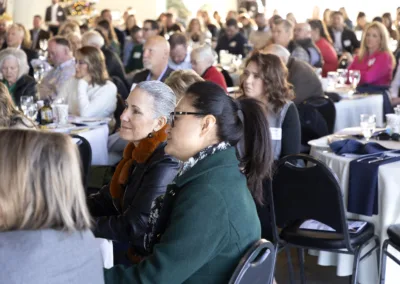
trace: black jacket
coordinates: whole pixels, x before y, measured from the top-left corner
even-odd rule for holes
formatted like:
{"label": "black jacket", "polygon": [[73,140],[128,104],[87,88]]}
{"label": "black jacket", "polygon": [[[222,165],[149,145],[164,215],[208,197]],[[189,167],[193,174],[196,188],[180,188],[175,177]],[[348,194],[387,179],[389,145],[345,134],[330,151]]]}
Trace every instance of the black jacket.
{"label": "black jacket", "polygon": [[[139,83],[143,81],[146,81],[147,77],[150,73],[150,70],[146,69],[136,74],[135,75],[133,78],[133,83]],[[167,69],[160,81],[162,82],[166,82],[165,81],[174,70],[169,67],[167,67]]]}
{"label": "black jacket", "polygon": [[[67,15],[65,10],[60,6],[58,6],[57,13],[57,21],[61,23],[67,20]],[[45,22],[50,22],[51,20],[51,16],[52,6],[48,6],[50,7],[47,7],[45,17]]]}
{"label": "black jacket", "polygon": [[[353,54],[356,49],[360,48],[360,43],[357,38],[354,32],[346,27],[345,27],[342,33],[341,39],[343,52],[346,51]],[[333,29],[331,27],[328,29],[333,42],[335,42],[335,38]]]}
{"label": "black jacket", "polygon": [[127,82],[126,79],[125,71],[122,63],[118,55],[111,50],[105,46],[104,45],[101,49],[105,58],[106,67],[109,75],[111,77],[117,77],[128,87],[129,87]]}
{"label": "black jacket", "polygon": [[21,96],[31,96],[36,97],[37,91],[37,84],[35,80],[35,79],[30,76],[26,75],[24,75],[19,79],[18,79],[16,83],[16,87],[13,95],[18,105],[19,108],[20,106],[20,100]]}
{"label": "black jacket", "polygon": [[39,34],[36,42],[33,42],[34,40],[34,31],[32,28],[30,31],[31,41],[32,39],[32,46],[31,48],[35,50],[39,50],[40,48],[40,44],[39,44],[41,40],[48,40],[50,37],[50,33],[42,29],[39,30]]}
{"label": "black jacket", "polygon": [[117,28],[114,28],[115,33],[117,37],[119,44],[120,42],[120,47],[121,53],[119,54],[120,58],[122,58],[125,44],[125,33]]}
{"label": "black jacket", "polygon": [[247,40],[241,33],[237,33],[234,37],[230,39],[225,35],[221,36],[218,41],[217,45],[215,49],[218,54],[220,50],[228,50],[230,54],[242,55],[243,59],[245,57],[245,53],[244,46],[247,42]]}
{"label": "black jacket", "polygon": [[126,186],[123,200],[113,200],[110,194],[109,186],[105,186],[96,194],[89,196],[88,201],[88,206],[90,211],[93,216],[98,217],[94,231],[95,236],[121,242],[129,242],[134,251],[140,254],[144,254],[144,238],[148,225],[148,219],[150,212],[152,202],[159,196],[165,193],[167,187],[174,179],[177,173],[179,166],[178,161],[165,153],[164,150],[166,143],[164,142],[158,147],[147,161],[143,164],[135,163],[131,169],[131,173]]}

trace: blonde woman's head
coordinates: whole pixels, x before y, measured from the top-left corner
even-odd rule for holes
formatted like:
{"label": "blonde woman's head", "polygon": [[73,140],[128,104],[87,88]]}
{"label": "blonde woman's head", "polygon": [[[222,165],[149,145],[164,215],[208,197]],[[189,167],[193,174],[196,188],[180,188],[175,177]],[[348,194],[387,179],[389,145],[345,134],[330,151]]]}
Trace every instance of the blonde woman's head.
{"label": "blonde woman's head", "polygon": [[82,183],[78,150],[70,137],[63,134],[37,131],[33,130],[2,129],[0,133],[0,179],[0,231],[51,229],[69,231],[79,231],[89,229],[91,221],[87,207]]}
{"label": "blonde woman's head", "polygon": [[394,68],[395,61],[394,57],[389,47],[389,35],[387,30],[385,26],[381,23],[376,21],[371,23],[367,26],[363,35],[359,56],[360,61],[367,55],[376,51],[387,52],[392,57],[393,63]]}
{"label": "blonde woman's head", "polygon": [[191,70],[178,70],[173,72],[172,72],[170,76],[166,79],[165,84],[169,86],[172,89],[176,96],[176,101],[178,102],[182,97],[185,93],[188,87],[194,83],[204,81],[204,79],[199,76],[195,71]]}

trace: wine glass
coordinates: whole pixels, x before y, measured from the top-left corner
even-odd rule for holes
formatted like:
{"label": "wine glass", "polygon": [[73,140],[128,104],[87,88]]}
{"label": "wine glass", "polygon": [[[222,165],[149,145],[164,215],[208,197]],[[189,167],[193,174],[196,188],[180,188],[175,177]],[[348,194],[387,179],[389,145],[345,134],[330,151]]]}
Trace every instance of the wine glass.
{"label": "wine glass", "polygon": [[48,41],[45,39],[39,41],[39,46],[41,50],[46,51],[48,47]]}
{"label": "wine glass", "polygon": [[353,89],[355,90],[357,86],[360,81],[361,75],[359,70],[350,70],[349,75],[349,80],[351,84]]}
{"label": "wine glass", "polygon": [[348,70],[346,69],[339,69],[337,70],[338,76],[338,83],[343,86],[347,81]]}
{"label": "wine glass", "polygon": [[30,119],[34,121],[35,121],[37,117],[38,111],[37,105],[34,103],[33,103],[29,105],[26,111],[26,116]]}
{"label": "wine glass", "polygon": [[33,96],[21,96],[20,101],[20,103],[21,109],[25,116],[26,114],[27,116],[27,111],[30,105],[34,104],[34,100]]}
{"label": "wine glass", "polygon": [[361,114],[360,117],[360,124],[362,132],[363,135],[367,142],[369,141],[375,131],[376,127],[376,117],[375,115],[365,114]]}
{"label": "wine glass", "polygon": [[334,71],[331,71],[327,73],[328,88],[334,88],[338,78],[338,73]]}

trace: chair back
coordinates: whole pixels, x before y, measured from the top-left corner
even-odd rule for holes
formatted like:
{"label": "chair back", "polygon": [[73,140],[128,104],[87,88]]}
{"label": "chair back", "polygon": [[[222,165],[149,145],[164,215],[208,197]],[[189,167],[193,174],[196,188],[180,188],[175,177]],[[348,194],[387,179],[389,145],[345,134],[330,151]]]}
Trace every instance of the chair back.
{"label": "chair back", "polygon": [[129,90],[126,85],[121,78],[120,78],[116,76],[112,76],[111,78],[112,82],[116,85],[118,94],[121,96],[123,100],[126,100],[129,95]]}
{"label": "chair back", "polygon": [[253,244],[248,250],[245,254],[240,261],[233,274],[228,284],[248,284],[246,283],[258,284],[271,283],[273,275],[275,263],[275,249],[273,244],[263,239],[261,239]]}
{"label": "chair back", "polygon": [[317,109],[321,115],[322,115],[325,120],[327,124],[329,134],[333,133],[335,124],[336,114],[336,109],[334,104],[333,101],[326,96],[322,96],[318,97],[315,97],[308,99],[302,103],[305,104],[310,105]]}
{"label": "chair back", "polygon": [[[308,155],[300,154],[286,156],[278,162],[273,178],[272,191],[272,195],[277,227],[283,228],[296,222],[301,222],[310,219],[318,221],[329,226],[334,229],[340,238],[345,240],[347,249],[353,251],[349,241],[349,236],[342,192],[336,176],[327,166],[320,161]],[[299,161],[305,161],[304,166],[299,166]]]}
{"label": "chair back", "polygon": [[90,169],[92,160],[92,150],[89,142],[83,137],[78,135],[72,134],[71,133],[71,137],[75,139],[77,145],[79,150],[81,162],[82,178],[83,185],[86,191],[89,178]]}
{"label": "chair back", "polygon": [[224,77],[227,87],[234,87],[234,83],[233,80],[228,71],[222,68],[221,67],[220,71]]}
{"label": "chair back", "polygon": [[301,127],[301,141],[302,145],[307,145],[308,141],[320,138],[329,134],[328,126],[324,118],[320,112],[313,106],[308,104],[301,104],[297,105]]}
{"label": "chair back", "polygon": [[125,110],[125,106],[124,101],[121,95],[118,92],[117,97],[117,104],[116,109],[114,112],[115,125],[114,130],[115,132],[119,127],[120,129],[121,124],[121,120],[120,118],[124,110]]}

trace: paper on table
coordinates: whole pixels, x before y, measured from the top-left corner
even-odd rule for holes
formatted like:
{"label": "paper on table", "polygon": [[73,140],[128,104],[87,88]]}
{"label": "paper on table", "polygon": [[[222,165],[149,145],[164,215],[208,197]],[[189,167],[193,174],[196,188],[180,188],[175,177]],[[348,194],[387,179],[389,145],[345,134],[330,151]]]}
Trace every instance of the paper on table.
{"label": "paper on table", "polygon": [[[307,220],[301,224],[300,229],[311,230],[325,231],[329,231],[334,232],[335,230],[329,226],[315,220],[311,219]],[[348,229],[350,233],[357,233],[361,231],[365,226],[368,223],[363,221],[358,221],[348,220]]]}

